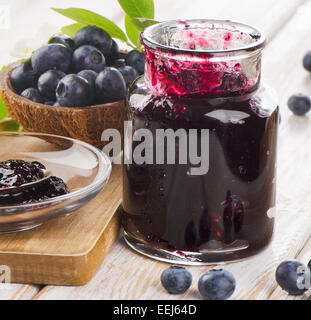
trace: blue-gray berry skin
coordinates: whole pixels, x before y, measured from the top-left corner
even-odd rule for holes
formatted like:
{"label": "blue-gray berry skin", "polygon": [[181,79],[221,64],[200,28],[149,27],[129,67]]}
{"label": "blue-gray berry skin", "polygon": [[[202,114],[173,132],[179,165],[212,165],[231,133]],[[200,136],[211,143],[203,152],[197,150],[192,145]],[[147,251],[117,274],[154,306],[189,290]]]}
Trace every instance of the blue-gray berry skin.
{"label": "blue-gray berry skin", "polygon": [[66,46],[61,44],[49,44],[41,47],[34,52],[31,59],[31,62],[34,72],[38,74],[41,74],[47,70],[56,69],[60,70],[66,73],[70,70],[71,62],[72,50]]}
{"label": "blue-gray berry skin", "polygon": [[288,101],[288,106],[291,111],[296,115],[299,116],[303,116],[310,111],[311,107],[311,101],[309,97],[305,95],[301,94],[297,94],[290,97]]}
{"label": "blue-gray berry skin", "polygon": [[106,67],[103,71],[99,73],[96,79],[95,85],[96,89],[96,93],[99,100],[99,103],[103,103],[112,102],[124,99],[126,95],[126,84],[124,79],[120,71],[114,68],[110,67]]}
{"label": "blue-gray berry skin", "polygon": [[60,80],[56,89],[57,106],[74,107],[82,107],[90,105],[90,89],[87,80],[82,77],[75,74],[69,74]]}
{"label": "blue-gray berry skin", "polygon": [[63,72],[59,70],[48,70],[39,77],[38,82],[38,88],[40,93],[44,98],[48,98],[50,102],[51,100],[55,101],[56,99],[56,95],[55,91],[57,86],[59,82],[66,74]]}
{"label": "blue-gray berry skin", "polygon": [[44,100],[37,88],[26,88],[21,94],[21,96],[34,102],[41,103],[45,102],[44,101]]}
{"label": "blue-gray berry skin", "polygon": [[277,269],[275,275],[277,283],[279,284],[281,288],[291,295],[303,295],[307,290],[307,288],[300,289],[298,285],[300,283],[305,284],[305,274],[301,270],[307,270],[307,266],[297,261],[289,260],[291,261],[285,261],[280,264]]}
{"label": "blue-gray berry skin", "polygon": [[118,58],[119,59],[120,52],[119,47],[116,41],[112,39],[112,45],[109,54],[108,54],[105,56],[107,64],[110,66],[110,65],[114,64],[114,60],[115,62]]}
{"label": "blue-gray berry skin", "polygon": [[118,68],[122,66],[125,66],[126,65],[125,60],[126,59],[121,58],[116,60],[115,60],[112,66],[113,67]]}
{"label": "blue-gray berry skin", "polygon": [[308,51],[305,55],[303,59],[303,65],[306,70],[310,72],[311,72],[311,51]]}
{"label": "blue-gray berry skin", "polygon": [[10,78],[11,84],[15,92],[20,94],[22,91],[28,88],[37,86],[38,75],[35,73],[33,69],[30,61],[28,61],[24,63],[17,66],[12,72]]}
{"label": "blue-gray berry skin", "polygon": [[203,274],[199,280],[198,287],[200,293],[205,299],[212,300],[225,300],[231,297],[236,287],[236,282],[233,276],[230,272],[221,269],[219,270],[210,270]]}
{"label": "blue-gray berry skin", "polygon": [[126,65],[133,66],[131,67],[135,68],[139,75],[140,75],[144,74],[145,62],[145,58],[144,54],[136,50],[131,50],[127,55],[125,59]]}
{"label": "blue-gray berry skin", "polygon": [[124,65],[126,66],[122,66],[118,67],[118,69],[121,73],[122,74],[125,81],[127,87],[129,87],[132,82],[138,77],[138,73],[137,73],[136,69],[130,66]]}
{"label": "blue-gray berry skin", "polygon": [[110,36],[107,32],[100,28],[96,26],[87,26],[80,29],[79,29],[74,38],[75,44],[77,48],[84,45],[90,45],[95,47],[99,49],[104,55],[104,56],[108,56],[110,52],[112,45],[112,40]]}
{"label": "blue-gray berry skin", "polygon": [[104,68],[106,63],[105,58],[101,51],[95,47],[89,45],[85,45],[78,48],[73,52],[72,59],[73,69],[74,67],[75,72],[78,72],[82,70],[89,69],[98,72],[102,71]]}
{"label": "blue-gray berry skin", "polygon": [[95,83],[96,79],[98,75],[99,74],[92,70],[83,70],[78,73],[79,77],[80,76],[87,80],[90,88],[90,94],[91,98],[90,101],[91,103],[95,102],[96,98]]}
{"label": "blue-gray berry skin", "polygon": [[164,288],[171,294],[182,294],[187,291],[190,287],[192,283],[192,276],[190,272],[184,268],[183,267],[175,266],[171,266],[163,271],[161,275],[161,282]]}
{"label": "blue-gray berry skin", "polygon": [[49,39],[48,44],[50,44],[55,43],[64,45],[71,49],[73,51],[75,48],[75,44],[73,38],[67,35],[55,35]]}

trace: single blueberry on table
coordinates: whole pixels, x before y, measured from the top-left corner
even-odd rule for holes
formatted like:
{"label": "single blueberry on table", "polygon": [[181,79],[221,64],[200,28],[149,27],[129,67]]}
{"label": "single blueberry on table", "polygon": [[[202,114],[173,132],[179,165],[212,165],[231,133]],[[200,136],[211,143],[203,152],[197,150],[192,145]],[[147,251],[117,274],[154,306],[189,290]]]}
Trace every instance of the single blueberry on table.
{"label": "single blueberry on table", "polygon": [[39,77],[38,82],[38,87],[39,91],[42,96],[51,100],[56,100],[56,96],[55,91],[59,81],[66,75],[65,73],[59,70],[48,70]]}
{"label": "single blueberry on table", "polygon": [[124,66],[120,66],[118,69],[121,73],[122,74],[125,81],[127,87],[129,87],[132,82],[138,77],[138,73],[137,73],[136,69],[130,66],[126,66],[126,65]]}
{"label": "single blueberry on table", "polygon": [[50,44],[55,43],[64,45],[73,50],[75,49],[75,44],[74,39],[67,35],[56,35],[52,37],[51,37],[47,44]]}
{"label": "single blueberry on table", "polygon": [[[275,274],[276,280],[280,287],[291,295],[303,295],[307,290],[307,288],[304,288],[305,284],[305,278],[306,274],[305,273],[308,267],[301,263],[297,261],[283,261],[278,267]],[[301,284],[302,288],[298,288]]]}
{"label": "single blueberry on table", "polygon": [[131,50],[127,55],[125,59],[126,64],[133,67],[137,70],[138,74],[140,75],[144,74],[145,61],[145,57],[143,53],[142,53],[137,50]]}
{"label": "single blueberry on table", "polygon": [[78,75],[73,74],[69,74],[60,80],[56,89],[57,105],[55,106],[76,107],[82,107],[86,106],[90,104],[90,89],[87,80],[82,77]]}
{"label": "single blueberry on table", "polygon": [[310,72],[311,72],[311,51],[308,51],[305,55],[303,59],[303,65],[306,70]]}
{"label": "single blueberry on table", "polygon": [[37,74],[41,74],[47,70],[56,69],[60,70],[66,73],[69,71],[71,64],[71,60],[72,50],[64,45],[60,44],[49,44],[41,47],[34,52],[32,56],[31,61],[33,69]]}
{"label": "single blueberry on table", "polygon": [[107,64],[110,65],[112,65],[118,58],[119,60],[119,51],[120,53],[119,47],[116,41],[112,39],[112,45],[109,53],[105,56]]}
{"label": "single blueberry on table", "polygon": [[74,38],[76,48],[85,45],[89,45],[93,46],[97,48],[103,53],[105,57],[109,55],[112,45],[112,40],[110,36],[107,32],[100,28],[96,26],[88,26],[81,28],[76,34]]}
{"label": "single blueberry on table", "polygon": [[164,288],[171,294],[181,294],[187,291],[190,287],[192,283],[192,276],[190,272],[183,267],[175,266],[171,266],[163,271],[161,275],[161,282]]}
{"label": "single blueberry on table", "polygon": [[34,71],[33,69],[30,61],[28,61],[24,63],[17,66],[12,72],[10,78],[11,84],[15,92],[20,94],[22,91],[30,87],[36,87],[37,85],[38,76]]}
{"label": "single blueberry on table", "polygon": [[45,102],[41,95],[37,88],[26,88],[21,94],[21,96],[34,102],[41,103]]}
{"label": "single blueberry on table", "polygon": [[308,112],[310,111],[311,107],[311,101],[309,97],[305,95],[301,94],[297,94],[290,97],[288,101],[288,106],[291,111],[296,115],[299,116],[303,116]]}
{"label": "single blueberry on table", "polygon": [[96,79],[98,75],[99,74],[92,70],[82,70],[77,74],[87,80],[88,83],[90,88],[90,94],[91,98],[90,99],[90,103],[91,103],[95,102],[96,98],[95,83]]}
{"label": "single blueberry on table", "polygon": [[96,93],[99,100],[99,103],[103,103],[112,102],[124,99],[126,95],[126,84],[124,79],[120,71],[115,68],[110,67],[106,67],[103,71],[99,73],[96,79],[95,85],[96,89]]}
{"label": "single blueberry on table", "polygon": [[230,272],[221,269],[219,270],[210,270],[203,274],[199,280],[198,286],[200,294],[205,298],[209,300],[225,300],[231,297],[236,287],[236,282],[233,276]]}
{"label": "single blueberry on table", "polygon": [[82,70],[87,69],[94,70],[95,72],[99,72],[103,70],[105,66],[105,58],[101,51],[93,46],[87,45],[85,45],[78,48],[73,52],[72,61],[75,72],[78,72]]}

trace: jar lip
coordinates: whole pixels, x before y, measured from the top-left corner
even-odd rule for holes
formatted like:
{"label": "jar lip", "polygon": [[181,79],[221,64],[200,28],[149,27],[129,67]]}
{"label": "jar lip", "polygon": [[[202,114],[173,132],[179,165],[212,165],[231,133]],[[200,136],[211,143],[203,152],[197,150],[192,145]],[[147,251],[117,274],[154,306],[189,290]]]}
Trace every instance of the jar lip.
{"label": "jar lip", "polygon": [[[222,55],[244,51],[256,51],[263,48],[266,43],[266,38],[263,32],[258,28],[251,25],[229,20],[209,19],[188,19],[184,20],[171,20],[158,23],[150,26],[144,29],[141,34],[141,42],[147,49],[159,49],[165,51],[172,51],[176,53],[199,54]],[[155,40],[154,36],[157,30],[170,27],[173,28],[179,28],[184,25],[185,26],[191,24],[200,24],[213,27],[216,26],[222,27],[225,31],[225,27],[231,28],[232,31],[241,31],[242,34],[247,33],[253,40],[251,43],[227,49],[194,49],[180,48],[163,44]]]}

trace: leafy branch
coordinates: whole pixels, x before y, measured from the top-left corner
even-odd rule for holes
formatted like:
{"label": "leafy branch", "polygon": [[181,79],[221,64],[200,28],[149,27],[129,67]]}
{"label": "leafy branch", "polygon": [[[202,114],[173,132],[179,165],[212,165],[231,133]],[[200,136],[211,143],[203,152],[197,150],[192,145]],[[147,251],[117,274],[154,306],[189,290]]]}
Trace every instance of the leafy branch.
{"label": "leafy branch", "polygon": [[154,20],[154,5],[153,0],[117,0],[125,13],[125,26],[126,32],[119,28],[115,23],[103,16],[89,10],[78,8],[71,8],[63,9],[51,8],[56,12],[61,14],[75,21],[76,23],[65,26],[61,28],[62,33],[66,34],[72,37],[74,37],[77,31],[81,28],[87,25],[95,25],[109,33],[112,38],[116,38],[122,41],[127,45],[134,49],[141,50],[140,38],[139,40],[141,31],[148,26],[149,26],[158,22]]}

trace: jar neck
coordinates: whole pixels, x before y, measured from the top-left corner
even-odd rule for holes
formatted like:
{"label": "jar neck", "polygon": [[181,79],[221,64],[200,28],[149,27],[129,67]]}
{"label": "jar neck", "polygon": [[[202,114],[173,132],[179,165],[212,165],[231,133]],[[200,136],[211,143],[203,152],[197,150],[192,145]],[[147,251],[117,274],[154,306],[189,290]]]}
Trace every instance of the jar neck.
{"label": "jar neck", "polygon": [[256,90],[259,86],[261,75],[261,54],[264,41],[261,34],[254,28],[244,25],[227,21],[220,21],[210,20],[190,20],[188,21],[176,21],[161,23],[148,28],[142,33],[141,40],[145,50],[145,79],[149,88],[157,94],[173,96],[203,96],[220,97],[241,95]]}

